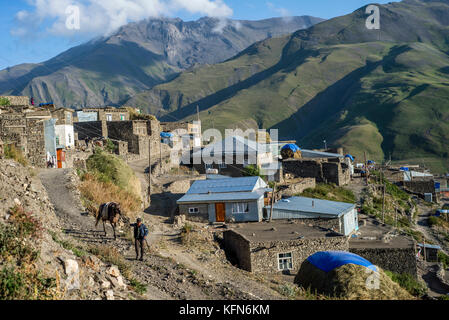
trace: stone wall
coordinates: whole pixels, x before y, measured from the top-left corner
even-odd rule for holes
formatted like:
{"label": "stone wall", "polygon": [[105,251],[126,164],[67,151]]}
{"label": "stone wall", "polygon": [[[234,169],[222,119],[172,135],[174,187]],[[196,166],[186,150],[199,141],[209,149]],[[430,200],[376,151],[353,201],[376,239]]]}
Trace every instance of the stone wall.
{"label": "stone wall", "polygon": [[417,270],[416,251],[414,246],[407,248],[350,248],[349,251],[356,254],[361,256],[376,265],[385,270],[386,270],[402,274],[403,273],[407,273],[417,278]]}
{"label": "stone wall", "polygon": [[225,249],[228,255],[233,255],[237,260],[238,267],[251,272],[260,273],[275,273],[280,272],[278,264],[278,254],[285,253],[292,253],[292,258],[293,266],[292,273],[297,273],[303,261],[316,252],[332,250],[341,251],[348,251],[349,247],[348,238],[343,236],[312,238],[305,238],[296,240],[255,242],[250,241],[243,236],[231,230],[224,233],[224,237]]}
{"label": "stone wall", "polygon": [[293,267],[292,273],[296,274],[298,272],[301,265],[309,256],[317,252],[330,250],[341,251],[347,251],[349,247],[347,238],[342,236],[338,236],[334,237],[309,238],[287,241],[279,241],[256,243],[251,242],[250,248],[251,254],[251,272],[272,273],[281,272],[278,268],[278,254],[283,253],[292,253]]}
{"label": "stone wall", "polygon": [[[196,222],[209,222],[209,215],[208,204],[181,204],[183,205],[179,205],[179,214],[181,215],[185,215],[188,220]],[[189,212],[189,208],[198,208],[199,212],[199,213],[190,214]]]}
{"label": "stone wall", "polygon": [[251,263],[250,242],[242,236],[234,231],[230,230],[231,231],[225,231],[223,235],[224,248],[229,260],[232,262],[237,264],[242,270],[252,271]]}
{"label": "stone wall", "polygon": [[351,178],[349,167],[338,159],[334,160],[332,159],[326,160],[315,159],[317,160],[291,159],[287,159],[282,162],[284,177],[284,179],[305,178],[315,178],[317,183],[333,183],[339,186],[345,185],[349,183]]}
{"label": "stone wall", "polygon": [[38,167],[45,168],[46,166],[46,160],[45,137],[44,131],[45,129],[44,122],[41,120],[34,120],[28,119],[27,122],[26,134],[27,144],[26,142],[25,154],[29,161],[31,165]]}
{"label": "stone wall", "polygon": [[24,114],[2,114],[0,117],[0,139],[6,144],[13,144],[22,151],[24,155],[29,161],[32,166],[41,167],[46,168],[46,161],[44,121],[41,119],[26,118]]}
{"label": "stone wall", "polygon": [[303,178],[296,181],[287,181],[283,184],[277,185],[277,193],[281,195],[282,196],[290,196],[288,197],[294,196],[303,192],[307,189],[316,187],[316,179],[314,178]]}
{"label": "stone wall", "polygon": [[433,179],[432,180],[422,181],[424,180],[418,181],[403,181],[402,184],[406,190],[410,191],[410,192],[419,194],[432,193],[435,197],[435,183]]}
{"label": "stone wall", "polygon": [[84,140],[87,138],[91,139],[98,138],[106,137],[107,135],[104,131],[103,125],[102,121],[93,121],[91,122],[77,122],[73,123],[74,127],[74,131],[78,134],[78,139],[80,140]]}
{"label": "stone wall", "polygon": [[29,106],[30,104],[30,98],[27,96],[0,96],[0,98],[5,98],[9,100],[11,106]]}

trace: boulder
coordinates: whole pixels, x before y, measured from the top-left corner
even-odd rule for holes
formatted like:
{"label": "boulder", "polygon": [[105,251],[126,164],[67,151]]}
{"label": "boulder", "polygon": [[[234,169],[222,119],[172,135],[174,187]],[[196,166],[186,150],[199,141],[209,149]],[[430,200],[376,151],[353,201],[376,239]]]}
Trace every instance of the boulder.
{"label": "boulder", "polygon": [[108,274],[116,278],[120,276],[120,272],[117,266],[111,266],[106,270],[107,274]]}
{"label": "boulder", "polygon": [[105,296],[106,300],[114,300],[115,298],[114,299],[114,294],[113,290],[108,290],[105,292]]}

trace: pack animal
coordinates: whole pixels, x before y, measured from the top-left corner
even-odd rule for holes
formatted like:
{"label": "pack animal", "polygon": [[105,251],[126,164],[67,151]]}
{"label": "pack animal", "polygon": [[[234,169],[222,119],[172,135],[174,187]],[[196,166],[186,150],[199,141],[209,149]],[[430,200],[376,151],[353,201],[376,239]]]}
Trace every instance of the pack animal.
{"label": "pack animal", "polygon": [[106,228],[105,226],[105,222],[109,221],[112,227],[114,234],[114,240],[116,240],[116,233],[115,229],[116,229],[118,223],[122,217],[122,213],[120,208],[120,204],[112,202],[108,203],[101,204],[96,214],[96,221],[95,228],[102,219],[105,236],[107,236]]}

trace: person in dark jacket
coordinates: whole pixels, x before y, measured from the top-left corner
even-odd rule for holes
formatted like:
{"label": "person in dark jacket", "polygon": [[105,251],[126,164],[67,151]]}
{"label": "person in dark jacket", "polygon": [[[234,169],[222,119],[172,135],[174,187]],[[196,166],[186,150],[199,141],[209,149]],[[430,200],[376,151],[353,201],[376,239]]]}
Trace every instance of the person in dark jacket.
{"label": "person in dark jacket", "polygon": [[148,234],[148,230],[146,226],[143,224],[141,218],[137,219],[136,223],[129,225],[134,228],[135,252],[136,250],[136,260],[138,259],[139,255],[139,250],[140,252],[140,261],[143,261],[144,251],[144,242],[146,242],[146,238]]}

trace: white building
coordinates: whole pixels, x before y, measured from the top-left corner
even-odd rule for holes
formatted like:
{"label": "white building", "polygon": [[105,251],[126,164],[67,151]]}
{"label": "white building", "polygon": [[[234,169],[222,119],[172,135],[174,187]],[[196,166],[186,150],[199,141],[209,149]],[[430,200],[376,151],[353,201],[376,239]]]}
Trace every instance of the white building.
{"label": "white building", "polygon": [[66,148],[70,148],[75,146],[74,137],[74,129],[73,125],[56,125],[55,128],[55,132],[56,144],[58,147],[61,146]]}

